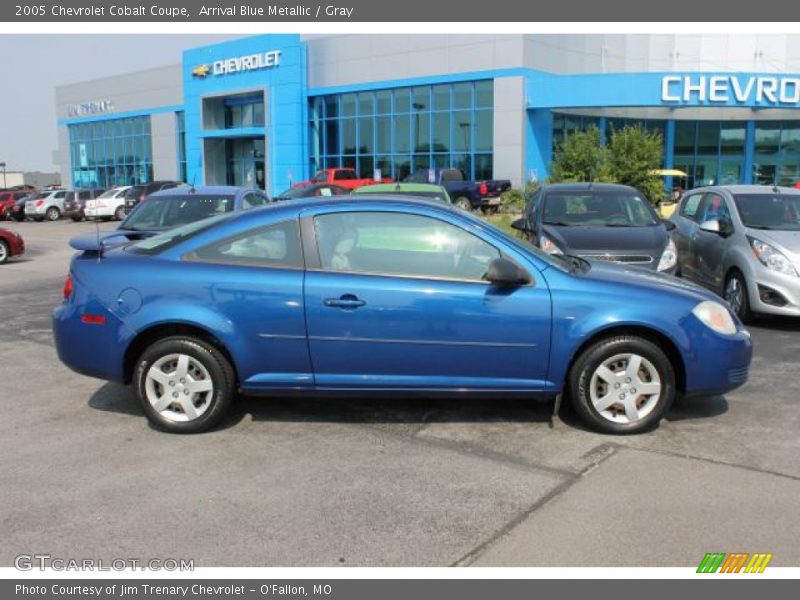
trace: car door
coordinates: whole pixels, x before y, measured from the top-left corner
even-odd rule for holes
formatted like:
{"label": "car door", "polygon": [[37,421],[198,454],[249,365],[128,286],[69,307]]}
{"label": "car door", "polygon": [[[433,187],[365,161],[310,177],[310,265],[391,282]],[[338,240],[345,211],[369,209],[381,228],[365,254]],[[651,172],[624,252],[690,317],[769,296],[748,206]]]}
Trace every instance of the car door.
{"label": "car door", "polygon": [[[697,212],[698,225],[695,232],[692,244],[696,280],[708,288],[718,292],[722,290],[724,275],[724,261],[730,235],[734,232],[730,209],[726,199],[722,195],[715,192],[711,192],[706,194],[701,202]],[[709,221],[717,221],[720,226],[720,232],[712,232],[701,229],[700,225]]]}
{"label": "car door", "polygon": [[673,219],[676,227],[671,233],[674,242],[678,253],[678,259],[679,271],[684,278],[695,280],[696,270],[694,260],[693,243],[698,227],[696,219],[700,203],[705,195],[701,192],[687,194],[683,199]]}
{"label": "car door", "polygon": [[[448,222],[434,215],[386,209],[378,212],[351,208],[326,207],[307,211],[301,219],[306,260],[305,303],[310,352],[316,387],[347,389],[418,389],[537,390],[544,389],[549,357],[551,301],[546,283],[524,257],[507,249],[466,223]],[[481,280],[489,261],[503,254],[525,265],[535,281],[531,285],[501,290]]]}

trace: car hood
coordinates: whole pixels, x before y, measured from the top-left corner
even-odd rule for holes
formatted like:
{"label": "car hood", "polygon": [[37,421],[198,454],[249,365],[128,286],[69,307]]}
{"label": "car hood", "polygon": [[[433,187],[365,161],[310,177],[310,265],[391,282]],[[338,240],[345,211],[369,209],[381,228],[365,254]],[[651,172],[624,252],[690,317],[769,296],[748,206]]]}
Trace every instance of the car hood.
{"label": "car hood", "polygon": [[800,231],[765,230],[748,228],[747,234],[764,242],[774,246],[794,259],[795,264],[800,264]]}
{"label": "car hood", "polygon": [[637,227],[576,226],[575,226],[543,225],[542,231],[567,254],[571,254],[591,252],[617,254],[621,252],[636,252],[656,255],[662,252],[667,243],[668,234],[664,226],[660,225]]}

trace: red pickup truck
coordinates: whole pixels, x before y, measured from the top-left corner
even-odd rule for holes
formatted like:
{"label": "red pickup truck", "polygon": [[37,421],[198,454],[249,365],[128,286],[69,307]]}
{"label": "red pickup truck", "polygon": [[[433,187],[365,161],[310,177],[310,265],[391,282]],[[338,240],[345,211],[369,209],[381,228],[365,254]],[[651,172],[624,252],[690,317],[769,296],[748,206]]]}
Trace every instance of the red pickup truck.
{"label": "red pickup truck", "polygon": [[394,180],[390,178],[383,178],[379,181],[371,178],[359,178],[355,170],[351,168],[331,168],[318,171],[310,180],[298,182],[293,185],[294,188],[314,184],[332,184],[352,190],[362,186],[371,185],[378,183],[390,183]]}

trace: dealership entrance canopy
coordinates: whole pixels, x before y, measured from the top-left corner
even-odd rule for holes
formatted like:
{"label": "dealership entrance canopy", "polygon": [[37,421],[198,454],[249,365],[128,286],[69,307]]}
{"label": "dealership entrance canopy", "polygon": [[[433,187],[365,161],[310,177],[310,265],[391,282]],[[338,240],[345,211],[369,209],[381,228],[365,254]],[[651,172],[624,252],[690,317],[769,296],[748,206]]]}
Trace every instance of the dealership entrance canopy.
{"label": "dealership entrance canopy", "polygon": [[529,179],[546,179],[554,150],[571,133],[596,125],[605,141],[619,128],[633,123],[663,134],[665,168],[687,172],[690,186],[718,183],[794,183],[800,179],[800,76],[800,36],[608,35],[357,35],[319,37],[266,34],[184,51],[182,64],[60,87],[56,89],[60,164],[64,181],[79,186],[126,185],[156,179],[181,179],[188,182],[256,186],[275,194],[323,167],[353,167],[360,175],[402,178],[418,168],[457,167],[473,178],[510,178],[518,187]]}

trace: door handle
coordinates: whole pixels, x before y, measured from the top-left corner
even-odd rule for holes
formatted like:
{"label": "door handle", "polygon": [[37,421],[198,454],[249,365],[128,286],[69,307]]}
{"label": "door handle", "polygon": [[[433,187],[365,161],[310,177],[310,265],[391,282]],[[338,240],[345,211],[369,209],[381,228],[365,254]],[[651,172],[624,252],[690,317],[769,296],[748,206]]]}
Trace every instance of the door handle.
{"label": "door handle", "polygon": [[334,307],[346,309],[352,309],[364,306],[366,302],[357,298],[357,296],[350,294],[345,294],[338,298],[326,298],[323,302],[326,307]]}

